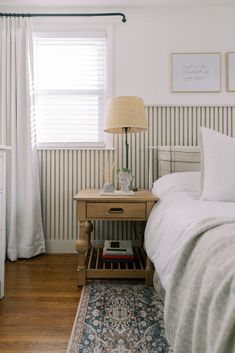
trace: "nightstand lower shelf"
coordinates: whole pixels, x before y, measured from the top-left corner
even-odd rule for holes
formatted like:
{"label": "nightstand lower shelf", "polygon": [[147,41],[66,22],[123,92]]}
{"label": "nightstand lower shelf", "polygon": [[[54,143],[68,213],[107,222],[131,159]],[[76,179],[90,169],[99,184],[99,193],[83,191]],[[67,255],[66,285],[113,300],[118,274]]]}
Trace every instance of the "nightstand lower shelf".
{"label": "nightstand lower shelf", "polygon": [[146,279],[146,262],[147,258],[146,254],[142,248],[135,247],[133,248],[134,256],[134,260],[130,262],[119,262],[115,261],[111,262],[106,262],[102,261],[102,248],[92,248],[88,252],[86,256],[86,279],[103,278],[126,278]]}

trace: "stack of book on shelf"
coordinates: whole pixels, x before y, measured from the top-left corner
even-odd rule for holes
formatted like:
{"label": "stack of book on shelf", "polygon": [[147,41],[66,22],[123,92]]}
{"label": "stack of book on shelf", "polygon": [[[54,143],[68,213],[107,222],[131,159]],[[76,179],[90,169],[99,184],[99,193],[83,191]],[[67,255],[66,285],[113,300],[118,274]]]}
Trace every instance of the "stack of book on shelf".
{"label": "stack of book on shelf", "polygon": [[104,244],[103,252],[102,256],[102,260],[106,262],[132,262],[134,259],[133,249],[132,248],[131,241],[114,241],[106,240]]}

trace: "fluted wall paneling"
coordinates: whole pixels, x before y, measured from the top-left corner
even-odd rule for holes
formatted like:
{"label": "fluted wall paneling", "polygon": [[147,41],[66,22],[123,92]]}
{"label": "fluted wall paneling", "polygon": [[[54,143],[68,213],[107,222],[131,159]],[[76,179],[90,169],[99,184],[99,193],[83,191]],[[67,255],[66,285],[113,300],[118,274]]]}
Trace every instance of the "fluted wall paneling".
{"label": "fluted wall paneling", "polygon": [[[42,149],[38,151],[40,171],[42,210],[44,229],[46,240],[53,244],[53,241],[58,243],[70,241],[72,245],[76,237],[76,207],[73,197],[81,188],[102,188],[104,181],[103,167],[108,163],[112,165],[115,161],[115,168],[125,166],[124,135],[114,135],[114,149],[107,150],[101,149]],[[149,188],[149,162],[153,167],[153,178],[157,176],[156,162],[157,158],[155,148],[150,154],[151,147],[162,145],[199,145],[199,126],[205,126],[231,136],[235,136],[235,106],[145,106],[149,124],[149,130],[145,133],[129,134],[130,150],[130,161],[129,166],[135,178],[133,183],[139,188]],[[94,222],[93,240],[113,239],[131,239],[135,237],[131,222]],[[113,176],[116,186],[116,175],[114,171]]]}

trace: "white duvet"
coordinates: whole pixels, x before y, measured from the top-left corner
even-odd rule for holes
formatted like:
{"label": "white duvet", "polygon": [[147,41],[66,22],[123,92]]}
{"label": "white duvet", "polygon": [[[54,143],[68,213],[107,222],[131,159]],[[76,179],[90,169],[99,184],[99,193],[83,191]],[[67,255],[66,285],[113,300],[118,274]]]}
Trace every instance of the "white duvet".
{"label": "white duvet", "polygon": [[197,226],[199,222],[211,217],[235,217],[235,202],[224,202],[204,201],[200,200],[200,172],[186,172],[184,173],[174,173],[162,177],[155,182],[153,187],[152,192],[160,197],[160,201],[154,207],[150,215],[146,226],[145,235],[145,247],[148,255],[154,265],[160,279],[162,286],[166,291],[171,274],[171,269],[175,255],[185,243],[187,239],[187,231]]}

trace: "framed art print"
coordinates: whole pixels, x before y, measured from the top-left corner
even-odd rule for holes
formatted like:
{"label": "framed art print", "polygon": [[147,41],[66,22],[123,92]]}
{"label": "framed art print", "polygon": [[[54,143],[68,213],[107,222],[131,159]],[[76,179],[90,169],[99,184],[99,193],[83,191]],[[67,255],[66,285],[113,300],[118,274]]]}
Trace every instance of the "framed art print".
{"label": "framed art print", "polygon": [[220,53],[171,53],[171,88],[172,92],[220,92],[221,88],[221,57]]}
{"label": "framed art print", "polygon": [[227,90],[230,91],[235,91],[235,52],[231,52],[227,53],[226,62],[227,60]]}

